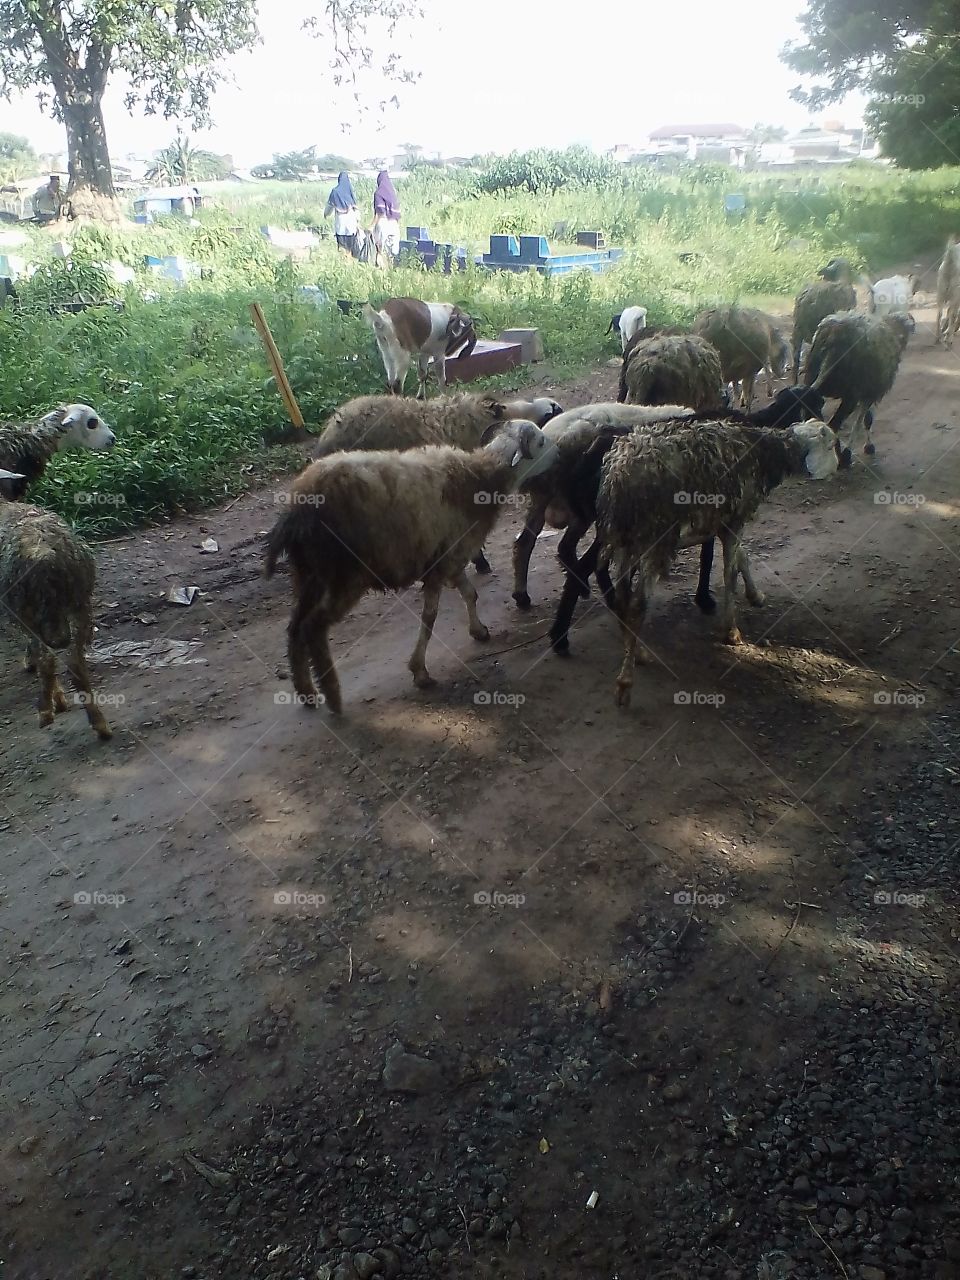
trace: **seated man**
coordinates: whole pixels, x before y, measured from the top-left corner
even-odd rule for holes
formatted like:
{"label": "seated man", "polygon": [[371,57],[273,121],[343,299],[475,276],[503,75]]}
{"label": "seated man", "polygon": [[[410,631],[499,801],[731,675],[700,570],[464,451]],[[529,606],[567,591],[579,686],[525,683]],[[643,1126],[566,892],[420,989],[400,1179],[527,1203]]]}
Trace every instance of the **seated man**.
{"label": "seated man", "polygon": [[37,189],[32,199],[34,220],[41,224],[59,220],[63,215],[65,200],[59,175],[51,175],[47,184]]}

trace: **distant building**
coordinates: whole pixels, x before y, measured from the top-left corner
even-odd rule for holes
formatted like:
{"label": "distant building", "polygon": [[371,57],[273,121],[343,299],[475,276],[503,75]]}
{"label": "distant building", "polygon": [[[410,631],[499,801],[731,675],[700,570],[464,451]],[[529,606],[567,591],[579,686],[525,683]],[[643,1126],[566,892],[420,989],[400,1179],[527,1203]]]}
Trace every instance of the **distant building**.
{"label": "distant building", "polygon": [[729,122],[711,123],[699,124],[673,124],[661,126],[650,133],[647,154],[654,157],[671,157],[693,161],[712,161],[730,164],[738,168],[745,166],[747,154],[753,149],[744,127]]}
{"label": "distant building", "polygon": [[828,125],[817,125],[804,128],[786,139],[786,145],[791,149],[794,163],[799,165],[810,164],[824,165],[846,163],[856,159],[879,159],[879,147],[876,139],[861,128],[847,128],[832,121]]}

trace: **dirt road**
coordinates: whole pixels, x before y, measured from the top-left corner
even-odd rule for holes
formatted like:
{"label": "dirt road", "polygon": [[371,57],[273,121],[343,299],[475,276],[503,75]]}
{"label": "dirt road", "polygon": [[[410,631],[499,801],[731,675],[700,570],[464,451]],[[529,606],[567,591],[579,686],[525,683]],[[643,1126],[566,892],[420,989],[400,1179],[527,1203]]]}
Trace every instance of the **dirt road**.
{"label": "dirt road", "polygon": [[[538,543],[531,572],[532,614],[518,615],[510,598],[511,512],[487,552],[496,572],[481,582],[481,613],[494,635],[486,648],[468,638],[456,596],[445,597],[431,655],[436,690],[415,692],[405,665],[417,631],[418,594],[367,600],[334,636],[347,713],[341,721],[291,705],[284,653],[288,582],[262,580],[260,535],[277,515],[272,492],[100,548],[99,648],[147,640],[183,664],[141,669],[110,659],[92,667],[117,736],[100,745],[78,711],[36,729],[32,685],[5,638],[0,793],[0,940],[4,961],[0,1069],[7,1127],[0,1146],[0,1275],[25,1280],[77,1278],[450,1276],[689,1277],[960,1277],[956,1037],[960,619],[960,357],[934,348],[924,323],[875,425],[877,456],[827,485],[785,485],[764,508],[748,538],[766,609],[743,608],[744,647],[726,649],[692,604],[693,558],[656,594],[647,639],[655,661],[639,671],[629,712],[612,705],[620,639],[599,604],[581,612],[565,662],[542,643],[559,586],[552,539]],[[615,396],[616,372],[604,369],[557,396],[566,404]],[[174,585],[200,587],[189,608],[161,600]]]}

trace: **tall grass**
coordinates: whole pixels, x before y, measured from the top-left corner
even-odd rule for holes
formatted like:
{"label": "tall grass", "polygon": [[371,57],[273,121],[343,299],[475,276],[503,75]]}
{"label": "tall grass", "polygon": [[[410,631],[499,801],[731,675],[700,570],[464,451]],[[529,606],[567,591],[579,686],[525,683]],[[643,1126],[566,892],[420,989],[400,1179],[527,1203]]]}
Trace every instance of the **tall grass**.
{"label": "tall grass", "polygon": [[[21,290],[23,309],[0,311],[0,416],[22,420],[66,399],[92,402],[116,426],[119,443],[110,455],[64,454],[50,467],[35,496],[90,532],[101,533],[218,500],[292,460],[262,446],[277,441],[285,425],[283,408],[249,318],[249,303],[262,302],[305,416],[317,425],[344,399],[382,387],[382,373],[369,330],[356,316],[342,317],[333,301],[405,294],[465,304],[488,335],[517,323],[538,327],[556,376],[608,359],[616,347],[604,334],[612,310],[643,301],[655,323],[685,323],[705,304],[764,296],[788,299],[828,256],[844,252],[859,266],[885,267],[899,258],[935,251],[949,230],[960,225],[960,170],[912,175],[854,167],[826,178],[741,175],[710,167],[665,174],[628,170],[600,188],[490,195],[477,190],[476,175],[419,169],[398,184],[405,222],[426,225],[434,237],[483,250],[490,232],[551,232],[555,222],[566,222],[568,240],[579,229],[598,229],[628,250],[618,268],[601,276],[580,273],[558,278],[468,270],[448,277],[408,262],[387,273],[357,264],[326,241],[306,261],[295,263],[271,250],[259,230],[264,223],[292,227],[320,224],[328,189],[314,184],[216,185],[210,209],[192,223],[170,218],[147,227],[85,228],[73,233],[73,271],[54,258],[50,233],[31,231],[25,255],[45,268]],[[97,264],[115,258],[138,269],[137,285],[113,291],[124,308],[95,308],[76,315],[50,311],[50,305],[105,286]],[[204,277],[182,288],[156,281],[143,264],[145,255],[182,254],[202,267]],[[747,195],[747,216],[733,221],[724,214],[723,196],[734,189]],[[319,309],[300,295],[301,284],[319,284],[332,301]],[[370,184],[361,178],[354,186],[365,209],[371,198]]]}

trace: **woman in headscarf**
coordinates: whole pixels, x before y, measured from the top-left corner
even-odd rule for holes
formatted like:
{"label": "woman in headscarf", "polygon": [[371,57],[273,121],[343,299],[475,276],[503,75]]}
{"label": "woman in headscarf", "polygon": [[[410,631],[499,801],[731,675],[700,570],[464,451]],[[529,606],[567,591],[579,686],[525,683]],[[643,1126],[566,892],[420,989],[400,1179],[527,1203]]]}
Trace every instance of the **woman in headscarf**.
{"label": "woman in headscarf", "polygon": [[324,212],[325,218],[334,212],[334,229],[338,247],[356,256],[358,251],[358,232],[359,226],[356,200],[348,172],[342,171],[339,175],[337,184],[330,192]]}
{"label": "woman in headscarf", "polygon": [[377,185],[373,200],[374,223],[372,229],[372,234],[379,256],[389,254],[395,259],[399,252],[400,230],[399,226],[400,212],[397,195],[387,170],[383,170],[378,174]]}

